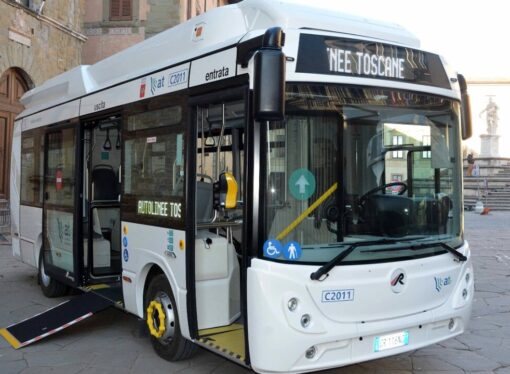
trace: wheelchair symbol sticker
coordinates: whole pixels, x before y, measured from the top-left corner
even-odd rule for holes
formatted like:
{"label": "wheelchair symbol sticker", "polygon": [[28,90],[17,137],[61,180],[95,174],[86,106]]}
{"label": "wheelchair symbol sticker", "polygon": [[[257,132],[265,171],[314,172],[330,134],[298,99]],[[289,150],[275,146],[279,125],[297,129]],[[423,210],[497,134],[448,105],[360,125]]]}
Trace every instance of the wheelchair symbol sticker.
{"label": "wheelchair symbol sticker", "polygon": [[123,243],[124,247],[127,247],[128,245],[128,240],[126,236],[124,236],[123,239]]}
{"label": "wheelchair symbol sticker", "polygon": [[281,256],[282,252],[282,246],[280,242],[278,240],[274,239],[268,239],[264,244],[263,249],[263,253],[265,257],[267,257],[275,259]]}
{"label": "wheelchair symbol sticker", "polygon": [[290,261],[297,260],[301,257],[302,251],[301,247],[300,247],[299,243],[292,241],[288,243],[287,243],[284,248],[283,253],[285,259]]}
{"label": "wheelchair symbol sticker", "polygon": [[125,262],[128,262],[129,258],[129,253],[127,248],[124,248],[123,254],[123,258]]}

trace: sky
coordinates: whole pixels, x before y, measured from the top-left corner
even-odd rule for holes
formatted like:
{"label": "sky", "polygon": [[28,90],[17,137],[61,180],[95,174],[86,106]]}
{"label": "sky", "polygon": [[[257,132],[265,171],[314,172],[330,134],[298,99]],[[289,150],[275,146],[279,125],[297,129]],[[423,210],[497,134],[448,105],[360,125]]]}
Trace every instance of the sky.
{"label": "sky", "polygon": [[[505,79],[510,82],[510,32],[509,3],[503,0],[468,1],[454,0],[393,0],[389,1],[373,0],[314,0],[313,4],[329,9],[333,9],[359,16],[399,24],[415,35],[420,41],[423,49],[442,55],[453,69],[463,74],[469,80],[492,79]],[[489,95],[494,95],[494,100],[499,108],[500,156],[510,158],[510,147],[505,147],[504,144],[510,144],[510,83],[504,86],[477,86],[469,89],[472,93],[473,137],[465,143],[470,149],[480,152],[480,135],[486,131],[485,117],[480,114],[487,104]],[[290,0],[310,5],[311,0]]]}
{"label": "sky", "polygon": [[[424,1],[404,0],[383,1],[379,0],[313,0],[313,4],[329,9],[334,9],[355,15],[399,24],[410,31],[421,40],[422,48],[442,55],[454,69],[468,77],[476,78],[497,77],[503,77],[510,78],[510,43],[506,40],[510,34],[509,6],[507,1],[501,0],[468,1],[454,0],[428,0]],[[301,3],[310,4],[310,0],[292,0]]]}

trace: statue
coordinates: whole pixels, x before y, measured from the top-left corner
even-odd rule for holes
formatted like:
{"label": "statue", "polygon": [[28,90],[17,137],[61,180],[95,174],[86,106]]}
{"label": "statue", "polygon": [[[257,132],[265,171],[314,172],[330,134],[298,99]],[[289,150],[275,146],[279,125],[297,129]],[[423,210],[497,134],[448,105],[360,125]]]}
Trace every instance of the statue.
{"label": "statue", "polygon": [[489,102],[486,107],[481,113],[480,111],[479,117],[481,118],[482,114],[486,112],[487,132],[490,135],[496,135],[497,133],[498,121],[499,120],[497,111],[498,112],[499,108],[496,103],[492,100],[492,97],[489,97]]}

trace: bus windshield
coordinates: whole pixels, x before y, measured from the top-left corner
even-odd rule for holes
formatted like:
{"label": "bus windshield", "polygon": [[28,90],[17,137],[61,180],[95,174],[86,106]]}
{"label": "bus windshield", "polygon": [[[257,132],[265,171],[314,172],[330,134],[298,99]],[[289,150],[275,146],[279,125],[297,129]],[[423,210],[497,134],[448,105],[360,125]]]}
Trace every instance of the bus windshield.
{"label": "bus windshield", "polygon": [[[343,264],[366,263],[409,259],[445,253],[442,243],[455,248],[462,244],[461,229],[462,210],[461,203],[461,160],[459,130],[460,103],[451,99],[422,93],[376,88],[315,84],[287,84],[286,117],[284,121],[267,123],[266,131],[265,222],[264,257],[276,260],[315,263],[326,263],[354,242],[368,241],[375,244],[358,246],[344,259]],[[439,245],[412,245],[430,241]]]}

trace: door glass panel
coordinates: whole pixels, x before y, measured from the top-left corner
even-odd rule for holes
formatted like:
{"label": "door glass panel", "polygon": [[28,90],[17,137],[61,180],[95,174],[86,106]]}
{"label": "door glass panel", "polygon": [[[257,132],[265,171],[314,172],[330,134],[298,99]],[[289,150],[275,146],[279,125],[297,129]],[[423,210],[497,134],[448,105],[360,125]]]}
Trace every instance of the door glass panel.
{"label": "door glass panel", "polygon": [[44,207],[44,223],[46,264],[51,265],[68,272],[67,276],[74,280],[74,265],[73,256],[74,216],[75,157],[75,128],[70,128],[47,134],[47,139],[46,169],[44,181],[45,196]]}

